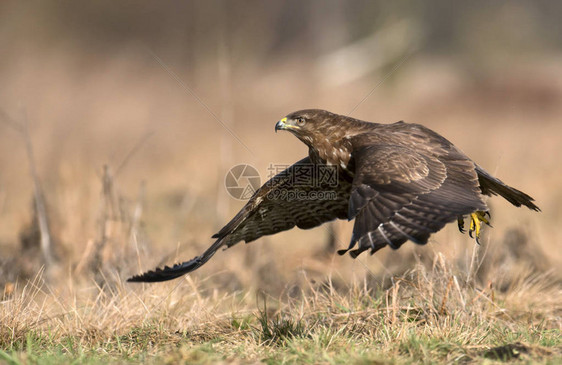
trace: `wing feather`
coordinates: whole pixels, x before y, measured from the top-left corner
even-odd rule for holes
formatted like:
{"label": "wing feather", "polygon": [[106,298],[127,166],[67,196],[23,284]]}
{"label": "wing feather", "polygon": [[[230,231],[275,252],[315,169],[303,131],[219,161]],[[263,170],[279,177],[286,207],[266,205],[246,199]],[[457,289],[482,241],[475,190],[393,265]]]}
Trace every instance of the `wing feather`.
{"label": "wing feather", "polygon": [[203,254],[183,263],[161,269],[155,269],[133,277],[127,280],[133,282],[153,282],[170,280],[195,270],[204,264],[222,247],[230,247],[241,241],[251,242],[265,235],[269,235],[290,229],[296,226],[302,229],[309,229],[331,220],[348,218],[349,195],[351,188],[351,183],[341,174],[336,175],[337,182],[316,180],[311,184],[295,183],[295,177],[305,168],[313,168],[311,160],[307,157],[291,166],[265,183],[250,199],[244,207],[236,214],[234,218],[212,237],[217,240]]}
{"label": "wing feather", "polygon": [[342,254],[358,245],[350,254],[354,257],[367,250],[373,253],[387,245],[396,249],[409,239],[418,244],[425,244],[431,234],[443,228],[445,224],[454,221],[457,217],[486,207],[480,196],[474,163],[452,146],[447,150],[447,146],[441,139],[434,150],[414,148],[406,144],[399,145],[383,143],[361,136],[355,140],[353,154],[355,158],[356,169],[350,199],[350,217],[356,217],[352,238],[348,249],[338,251]]}

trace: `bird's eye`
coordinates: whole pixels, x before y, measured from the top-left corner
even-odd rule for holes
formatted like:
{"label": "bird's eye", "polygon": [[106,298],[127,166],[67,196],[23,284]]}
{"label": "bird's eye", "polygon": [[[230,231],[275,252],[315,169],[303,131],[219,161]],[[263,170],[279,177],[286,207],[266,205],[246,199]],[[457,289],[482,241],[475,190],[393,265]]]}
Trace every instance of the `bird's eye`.
{"label": "bird's eye", "polygon": [[300,117],[296,119],[296,125],[300,127],[304,126],[306,122],[306,120],[302,117]]}

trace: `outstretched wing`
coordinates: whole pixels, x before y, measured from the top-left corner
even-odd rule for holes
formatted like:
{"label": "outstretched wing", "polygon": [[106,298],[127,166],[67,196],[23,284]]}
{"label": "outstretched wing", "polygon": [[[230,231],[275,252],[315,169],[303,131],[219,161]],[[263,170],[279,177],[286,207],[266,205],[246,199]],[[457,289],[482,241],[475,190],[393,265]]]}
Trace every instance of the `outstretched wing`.
{"label": "outstretched wing", "polygon": [[485,204],[481,199],[474,163],[454,147],[441,149],[437,155],[431,151],[405,145],[373,144],[368,138],[355,140],[353,153],[356,167],[349,207],[349,218],[355,220],[352,238],[348,249],[338,251],[343,254],[358,244],[358,248],[349,253],[355,257],[364,251],[370,249],[372,253],[387,245],[397,250],[407,239],[420,244],[426,244],[430,234],[438,231],[446,224],[453,221],[459,216],[479,210],[486,210]]}
{"label": "outstretched wing", "polygon": [[170,280],[195,270],[207,262],[220,247],[228,248],[241,241],[251,242],[265,235],[269,235],[290,229],[296,226],[303,229],[313,228],[325,222],[337,219],[347,219],[349,196],[351,189],[351,183],[335,167],[314,165],[308,157],[296,163],[272,178],[260,188],[234,218],[217,233],[212,237],[217,239],[211,247],[202,254],[189,261],[169,267],[159,268],[133,277],[127,280],[133,282],[154,282]]}

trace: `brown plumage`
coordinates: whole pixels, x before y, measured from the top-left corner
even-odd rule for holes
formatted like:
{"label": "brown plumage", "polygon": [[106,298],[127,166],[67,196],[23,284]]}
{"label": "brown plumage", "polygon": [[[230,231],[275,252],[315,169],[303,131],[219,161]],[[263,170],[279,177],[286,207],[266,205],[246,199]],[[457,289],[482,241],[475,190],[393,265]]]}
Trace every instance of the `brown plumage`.
{"label": "brown plumage", "polygon": [[[482,195],[500,195],[516,206],[524,206],[539,211],[530,196],[505,184],[482,169],[449,141],[433,131],[420,125],[401,122],[390,124],[371,123],[321,110],[303,110],[289,114],[276,124],[275,130],[288,130],[309,147],[309,156],[274,177],[262,186],[235,217],[214,236],[216,240],[202,255],[186,262],[132,277],[127,281],[140,282],[155,282],[173,279],[198,268],[207,262],[221,246],[227,248],[241,241],[250,242],[263,236],[298,227],[306,230],[335,219],[355,220],[352,237],[348,249],[339,251],[340,255],[350,250],[352,258],[369,249],[372,254],[387,245],[397,250],[408,239],[418,244],[426,244],[429,236],[443,228],[447,224],[472,213],[489,211]],[[330,166],[337,171],[336,181],[323,181],[318,179],[308,184],[297,184],[294,179],[302,168],[318,168]],[[288,194],[298,198],[287,199]],[[334,194],[322,196],[326,191]]]}

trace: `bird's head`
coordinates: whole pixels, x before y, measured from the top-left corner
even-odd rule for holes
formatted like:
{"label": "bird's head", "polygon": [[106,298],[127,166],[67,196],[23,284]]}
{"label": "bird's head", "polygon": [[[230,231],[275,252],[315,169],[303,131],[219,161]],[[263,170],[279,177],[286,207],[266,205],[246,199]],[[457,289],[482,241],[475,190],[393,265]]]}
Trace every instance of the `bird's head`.
{"label": "bird's head", "polygon": [[324,110],[316,109],[308,109],[306,110],[302,110],[291,113],[277,122],[275,126],[275,131],[281,130],[285,130],[292,133],[303,142],[309,146],[312,146],[315,142],[315,136],[329,137],[331,131],[336,129],[339,127],[333,122],[337,119],[337,115]]}

